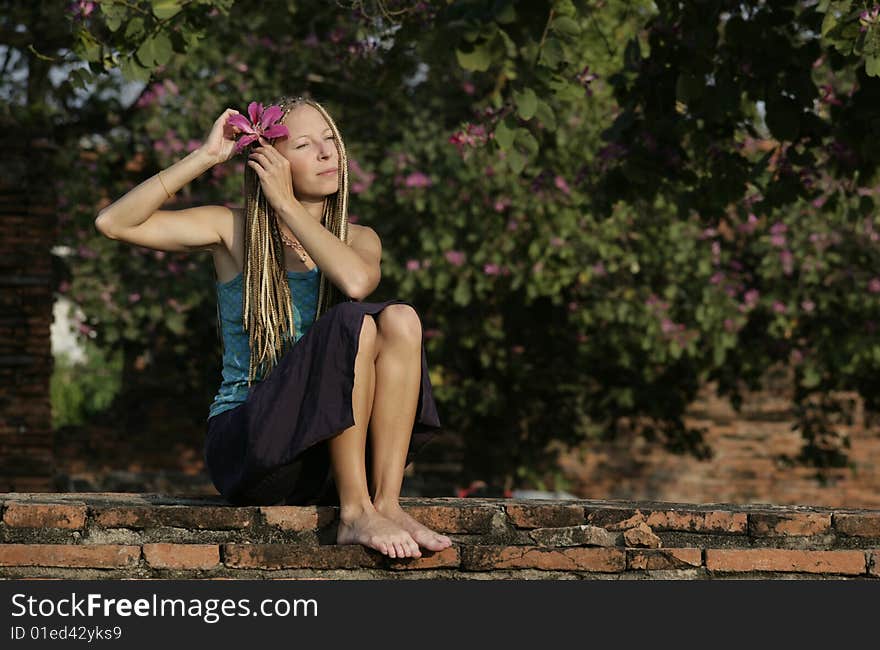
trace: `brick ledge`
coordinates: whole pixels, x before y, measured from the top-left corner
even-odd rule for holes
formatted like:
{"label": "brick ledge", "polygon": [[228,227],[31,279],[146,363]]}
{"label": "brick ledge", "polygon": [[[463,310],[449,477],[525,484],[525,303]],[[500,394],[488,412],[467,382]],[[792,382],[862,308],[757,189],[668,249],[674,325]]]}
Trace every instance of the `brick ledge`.
{"label": "brick ledge", "polygon": [[436,554],[423,550],[422,558],[392,559],[358,545],[335,545],[337,507],[229,506],[222,498],[151,493],[0,493],[0,578],[139,579],[159,578],[188,579],[340,579],[412,578],[499,579],[708,579],[741,578],[880,579],[880,510],[763,504],[685,503],[585,499],[557,500],[458,498],[401,498],[401,504],[417,519],[454,539],[454,546]]}

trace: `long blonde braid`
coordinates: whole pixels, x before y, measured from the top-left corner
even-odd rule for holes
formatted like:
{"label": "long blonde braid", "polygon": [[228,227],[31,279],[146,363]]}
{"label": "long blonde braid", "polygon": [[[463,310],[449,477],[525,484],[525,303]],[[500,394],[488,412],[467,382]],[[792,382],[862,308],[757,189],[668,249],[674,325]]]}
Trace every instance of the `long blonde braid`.
{"label": "long blonde braid", "polygon": [[[295,340],[295,328],[289,288],[283,254],[283,246],[275,212],[262,193],[258,175],[249,165],[245,165],[244,184],[245,206],[245,229],[243,275],[243,328],[249,332],[250,362],[248,381],[249,387],[256,377],[264,378],[278,362],[288,343]],[[340,183],[337,192],[325,198],[322,219],[323,226],[342,241],[348,244],[348,195],[349,189],[347,156],[343,141],[335,123],[324,108],[315,101],[301,96],[293,98],[284,96],[266,105],[280,105],[283,112],[281,120],[285,119],[290,110],[306,103],[319,111],[332,131],[338,154]],[[351,300],[333,284],[321,270],[318,300],[315,321],[334,305]]]}

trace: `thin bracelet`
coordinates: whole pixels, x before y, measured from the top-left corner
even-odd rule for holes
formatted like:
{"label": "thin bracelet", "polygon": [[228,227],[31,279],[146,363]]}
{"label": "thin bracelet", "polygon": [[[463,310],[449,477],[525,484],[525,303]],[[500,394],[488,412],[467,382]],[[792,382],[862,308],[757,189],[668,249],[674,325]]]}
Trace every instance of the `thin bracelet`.
{"label": "thin bracelet", "polygon": [[161,170],[157,173],[157,177],[159,178],[161,185],[162,183],[163,188],[168,196],[168,198],[172,198],[173,195],[169,192],[168,192],[167,188],[164,183],[164,182],[161,177]]}

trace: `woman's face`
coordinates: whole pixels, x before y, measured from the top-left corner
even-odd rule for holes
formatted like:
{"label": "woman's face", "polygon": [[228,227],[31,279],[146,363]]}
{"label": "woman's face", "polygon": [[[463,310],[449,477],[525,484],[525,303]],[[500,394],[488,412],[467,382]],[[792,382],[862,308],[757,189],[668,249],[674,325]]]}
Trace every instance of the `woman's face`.
{"label": "woman's face", "polygon": [[338,163],[338,154],[335,139],[330,128],[319,111],[305,103],[291,110],[283,122],[289,132],[289,137],[277,140],[274,146],[290,163],[294,194],[299,199],[313,199],[318,200],[337,191],[339,186]]}

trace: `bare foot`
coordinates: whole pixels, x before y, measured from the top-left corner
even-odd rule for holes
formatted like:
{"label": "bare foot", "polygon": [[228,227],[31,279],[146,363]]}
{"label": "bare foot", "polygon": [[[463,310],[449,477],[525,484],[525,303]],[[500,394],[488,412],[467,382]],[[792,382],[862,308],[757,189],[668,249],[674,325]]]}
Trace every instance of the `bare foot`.
{"label": "bare foot", "polygon": [[371,507],[354,516],[340,517],[337,534],[337,544],[361,544],[379,551],[392,558],[413,557],[421,557],[418,545],[406,530]]}
{"label": "bare foot", "polygon": [[452,540],[448,537],[432,530],[420,523],[404,511],[397,502],[390,504],[381,504],[376,506],[377,511],[401,527],[421,546],[433,551],[440,551],[452,545]]}

